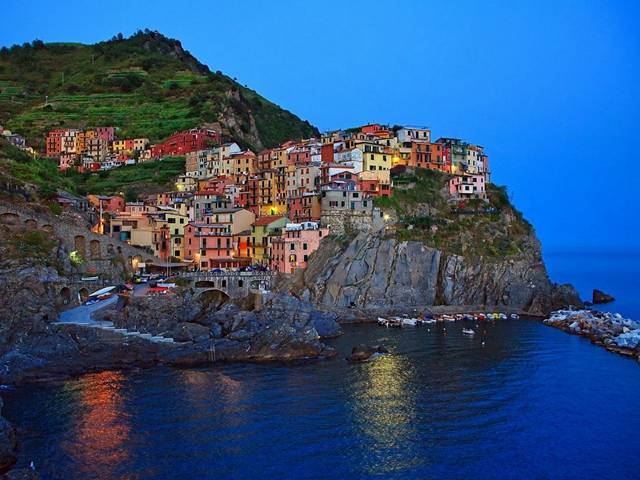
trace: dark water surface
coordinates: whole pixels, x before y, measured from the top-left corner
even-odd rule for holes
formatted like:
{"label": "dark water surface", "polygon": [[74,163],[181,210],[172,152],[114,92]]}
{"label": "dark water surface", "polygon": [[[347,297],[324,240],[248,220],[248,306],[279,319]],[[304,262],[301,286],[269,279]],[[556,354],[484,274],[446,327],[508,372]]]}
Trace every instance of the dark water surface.
{"label": "dark water surface", "polygon": [[596,309],[607,311],[617,312],[628,318],[640,320],[640,250],[622,250],[610,249],[605,251],[571,248],[573,249],[555,249],[545,250],[544,256],[550,277],[557,283],[572,283],[577,289],[583,299],[591,301],[593,288],[600,289],[614,296],[616,301],[609,304],[595,306]]}
{"label": "dark water surface", "polygon": [[[400,330],[364,325],[347,327],[345,335],[331,342],[341,353],[338,359],[292,365],[227,365],[191,370],[154,369],[131,373],[105,372],[55,384],[29,386],[7,393],[5,414],[20,427],[21,447],[19,464],[24,466],[33,460],[45,478],[73,479],[330,478],[470,478],[479,479],[638,478],[640,366],[636,361],[612,354],[581,339],[531,320],[506,320],[480,326],[481,333],[472,339],[461,334],[462,323]],[[343,359],[354,343],[388,345],[394,353],[363,364],[349,364]]]}

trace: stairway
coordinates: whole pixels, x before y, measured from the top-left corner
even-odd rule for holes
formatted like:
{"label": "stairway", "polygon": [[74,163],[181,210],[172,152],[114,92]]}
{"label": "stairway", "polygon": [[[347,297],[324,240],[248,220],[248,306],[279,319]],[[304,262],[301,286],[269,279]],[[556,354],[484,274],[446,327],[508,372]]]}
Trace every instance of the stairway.
{"label": "stairway", "polygon": [[117,328],[111,321],[95,321],[94,323],[86,325],[86,327],[100,329],[106,331],[110,331],[122,335],[126,341],[127,338],[139,338],[154,343],[168,343],[173,344],[177,343],[173,338],[160,335],[154,335],[147,333],[143,333],[136,331],[132,331],[122,328]]}

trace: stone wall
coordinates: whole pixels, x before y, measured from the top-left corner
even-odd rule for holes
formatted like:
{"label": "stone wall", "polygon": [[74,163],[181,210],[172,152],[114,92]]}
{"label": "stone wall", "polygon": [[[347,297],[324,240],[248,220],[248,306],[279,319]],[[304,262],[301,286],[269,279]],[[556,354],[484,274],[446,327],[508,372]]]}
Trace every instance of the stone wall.
{"label": "stone wall", "polygon": [[385,222],[382,211],[376,207],[370,212],[362,212],[347,210],[323,210],[321,220],[323,226],[328,226],[332,235],[342,235],[346,233],[369,232],[371,233],[381,231],[385,226]]}
{"label": "stone wall", "polygon": [[79,273],[87,275],[113,275],[123,269],[131,270],[139,262],[153,263],[159,261],[156,257],[143,250],[129,245],[114,238],[94,233],[84,227],[82,218],[70,212],[64,212],[58,217],[45,210],[40,211],[23,205],[4,202],[0,202],[0,226],[11,230],[28,229],[35,229],[47,232],[61,240],[66,251],[70,253],[75,251],[83,260],[77,267]]}

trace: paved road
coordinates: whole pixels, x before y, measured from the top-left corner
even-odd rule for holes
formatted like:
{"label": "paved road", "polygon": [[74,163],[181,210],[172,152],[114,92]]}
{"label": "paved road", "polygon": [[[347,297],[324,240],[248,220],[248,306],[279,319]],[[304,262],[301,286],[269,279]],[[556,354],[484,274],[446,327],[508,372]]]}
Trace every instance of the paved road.
{"label": "paved road", "polygon": [[115,295],[107,299],[89,306],[82,305],[65,311],[61,313],[59,323],[90,324],[96,323],[91,319],[91,314],[103,308],[116,303],[118,297]]}

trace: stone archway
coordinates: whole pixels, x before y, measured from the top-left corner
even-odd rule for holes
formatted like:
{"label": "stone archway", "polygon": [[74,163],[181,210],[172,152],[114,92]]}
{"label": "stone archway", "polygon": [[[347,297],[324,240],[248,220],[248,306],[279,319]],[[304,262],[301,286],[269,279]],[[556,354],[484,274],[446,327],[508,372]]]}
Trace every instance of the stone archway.
{"label": "stone archway", "polygon": [[74,238],[74,249],[78,254],[79,255],[84,258],[86,257],[86,240],[84,236],[82,235],[76,235]]}
{"label": "stone archway", "polygon": [[68,287],[64,287],[60,290],[58,300],[59,305],[64,306],[68,305],[70,304],[72,299],[71,291]]}
{"label": "stone archway", "polygon": [[90,240],[90,258],[93,259],[100,259],[101,257],[101,246],[99,240]]}
{"label": "stone archway", "polygon": [[89,292],[87,288],[84,287],[80,289],[78,293],[79,297],[81,303],[83,303],[87,300],[89,296]]}
{"label": "stone archway", "polygon": [[107,253],[110,257],[111,256],[115,253],[114,246],[113,244],[108,244],[107,247]]}
{"label": "stone archway", "polygon": [[37,221],[33,219],[26,219],[24,222],[25,228],[30,229],[28,230],[33,230],[37,229],[38,225],[37,226]]}
{"label": "stone archway", "polygon": [[225,303],[230,300],[230,296],[225,292],[221,290],[217,289],[210,289],[202,292],[197,296],[197,300],[202,306],[204,310],[216,310],[220,308]]}
{"label": "stone archway", "polygon": [[0,215],[0,223],[11,226],[16,226],[20,223],[20,218],[17,214],[9,212],[5,212],[1,214]]}

